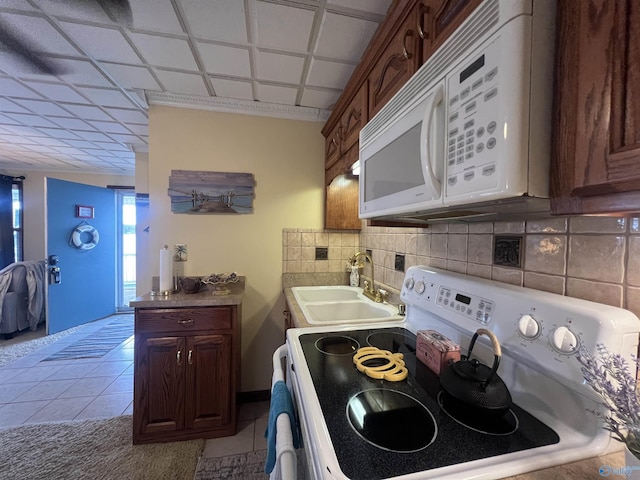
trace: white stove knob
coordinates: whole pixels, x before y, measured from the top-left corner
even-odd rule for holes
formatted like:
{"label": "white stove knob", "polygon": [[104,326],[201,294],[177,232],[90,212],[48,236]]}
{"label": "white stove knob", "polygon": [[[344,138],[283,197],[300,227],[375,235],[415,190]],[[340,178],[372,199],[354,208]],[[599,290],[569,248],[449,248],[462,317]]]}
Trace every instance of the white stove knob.
{"label": "white stove knob", "polygon": [[533,339],[537,337],[540,333],[540,323],[533,317],[531,315],[525,314],[518,319],[518,330],[521,336],[528,339]]}
{"label": "white stove knob", "polygon": [[423,294],[426,288],[424,282],[420,281],[418,281],[415,285],[415,291],[419,294]]}
{"label": "white stove knob", "polygon": [[410,277],[406,279],[404,284],[407,290],[409,290],[413,289],[415,281],[414,281],[413,277]]}
{"label": "white stove knob", "polygon": [[553,347],[561,353],[568,354],[572,354],[576,352],[578,348],[578,338],[570,329],[564,326],[560,326],[553,331],[550,340]]}

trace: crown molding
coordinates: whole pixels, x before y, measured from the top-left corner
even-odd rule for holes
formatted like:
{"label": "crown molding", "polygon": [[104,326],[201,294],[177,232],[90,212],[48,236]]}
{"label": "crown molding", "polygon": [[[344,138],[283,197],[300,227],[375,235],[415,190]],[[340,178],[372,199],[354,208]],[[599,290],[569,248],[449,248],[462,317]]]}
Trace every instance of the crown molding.
{"label": "crown molding", "polygon": [[326,122],[332,111],[324,109],[277,104],[218,97],[206,97],[160,92],[146,92],[147,104],[152,105],[172,106],[229,113],[234,113],[307,121]]}

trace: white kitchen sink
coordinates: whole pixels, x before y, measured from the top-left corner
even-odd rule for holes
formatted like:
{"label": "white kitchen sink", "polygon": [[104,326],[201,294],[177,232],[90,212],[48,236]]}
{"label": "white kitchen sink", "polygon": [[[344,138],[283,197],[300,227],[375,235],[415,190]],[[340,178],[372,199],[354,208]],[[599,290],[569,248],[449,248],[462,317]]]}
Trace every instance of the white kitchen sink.
{"label": "white kitchen sink", "polygon": [[396,307],[387,303],[377,303],[364,296],[362,288],[346,286],[316,286],[314,287],[292,287],[292,292],[308,323],[313,324],[334,324],[360,322],[392,321],[404,319],[400,316]]}

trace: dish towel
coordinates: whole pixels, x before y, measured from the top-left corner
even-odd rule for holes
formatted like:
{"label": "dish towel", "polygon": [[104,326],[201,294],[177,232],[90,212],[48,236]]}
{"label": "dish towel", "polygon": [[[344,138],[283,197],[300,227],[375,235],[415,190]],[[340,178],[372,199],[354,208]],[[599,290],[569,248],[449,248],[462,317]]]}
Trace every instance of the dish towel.
{"label": "dish towel", "polygon": [[293,443],[294,448],[299,448],[301,443],[301,436],[300,427],[296,418],[291,395],[285,383],[280,380],[275,383],[272,389],[268,424],[264,435],[267,440],[267,455],[265,469],[266,474],[270,474],[275,467],[277,454],[276,449],[276,424],[278,416],[283,413],[288,414],[290,420]]}

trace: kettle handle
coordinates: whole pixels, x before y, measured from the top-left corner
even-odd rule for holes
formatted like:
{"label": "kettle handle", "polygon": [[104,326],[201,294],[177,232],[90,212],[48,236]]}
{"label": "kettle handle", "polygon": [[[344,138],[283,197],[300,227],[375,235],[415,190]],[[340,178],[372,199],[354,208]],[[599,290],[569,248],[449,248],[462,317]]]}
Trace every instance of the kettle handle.
{"label": "kettle handle", "polygon": [[479,328],[474,334],[469,345],[469,351],[468,349],[467,359],[470,359],[471,353],[477,339],[479,335],[484,335],[488,337],[491,341],[494,353],[494,361],[493,366],[491,372],[483,384],[484,387],[491,382],[491,381],[496,374],[501,358],[501,347],[499,342],[497,338],[494,333],[487,329]]}

